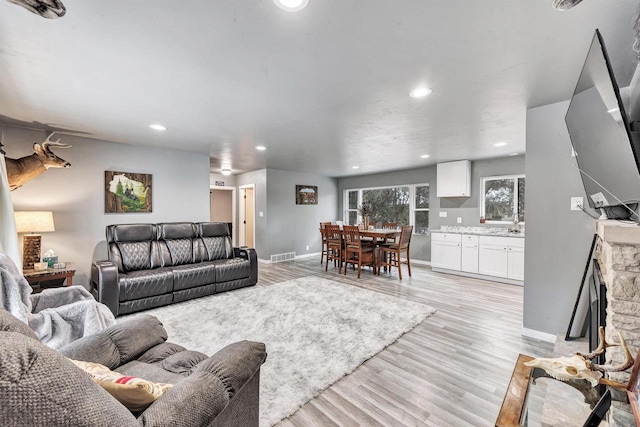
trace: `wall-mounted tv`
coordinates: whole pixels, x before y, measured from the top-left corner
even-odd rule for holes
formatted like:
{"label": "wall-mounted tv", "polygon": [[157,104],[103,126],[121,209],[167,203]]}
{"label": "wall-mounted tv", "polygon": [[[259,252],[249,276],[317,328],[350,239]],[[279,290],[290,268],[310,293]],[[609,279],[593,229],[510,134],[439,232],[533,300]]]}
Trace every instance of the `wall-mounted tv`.
{"label": "wall-mounted tv", "polygon": [[631,132],[629,122],[611,66],[602,36],[598,30],[596,31],[565,118],[589,205],[593,208],[604,208],[612,216],[638,221],[639,217],[629,206],[640,198],[640,146],[637,138],[638,134]]}

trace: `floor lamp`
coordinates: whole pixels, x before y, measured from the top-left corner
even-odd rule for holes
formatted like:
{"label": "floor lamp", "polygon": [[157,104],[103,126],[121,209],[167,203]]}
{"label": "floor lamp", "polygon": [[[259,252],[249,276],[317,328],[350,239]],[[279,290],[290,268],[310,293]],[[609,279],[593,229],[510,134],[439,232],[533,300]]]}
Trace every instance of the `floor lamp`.
{"label": "floor lamp", "polygon": [[21,212],[15,212],[16,229],[18,233],[32,233],[26,234],[23,238],[23,270],[29,270],[34,269],[34,262],[40,262],[41,254],[41,235],[33,233],[50,232],[55,231],[53,217],[51,211],[23,211]]}

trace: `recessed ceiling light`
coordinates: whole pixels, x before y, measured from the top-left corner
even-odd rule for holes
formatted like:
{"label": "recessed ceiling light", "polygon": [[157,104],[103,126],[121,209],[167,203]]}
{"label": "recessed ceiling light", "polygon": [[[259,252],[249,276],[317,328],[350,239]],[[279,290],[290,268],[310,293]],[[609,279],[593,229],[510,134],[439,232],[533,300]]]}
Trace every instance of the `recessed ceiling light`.
{"label": "recessed ceiling light", "polygon": [[420,87],[415,89],[410,92],[410,96],[414,98],[420,98],[425,97],[432,93],[432,89],[424,87]]}
{"label": "recessed ceiling light", "polygon": [[429,154],[425,154],[423,155],[419,156],[422,158],[429,158],[430,156]]}
{"label": "recessed ceiling light", "polygon": [[231,169],[225,168],[226,169],[222,169],[221,172],[224,175],[230,175],[232,173]]}
{"label": "recessed ceiling light", "polygon": [[161,131],[165,131],[166,129],[166,127],[160,124],[154,123],[152,124],[150,124],[149,127],[150,128],[154,130]]}
{"label": "recessed ceiling light", "polygon": [[359,169],[359,166],[355,165],[351,167],[353,168],[351,169]]}
{"label": "recessed ceiling light", "polygon": [[310,0],[274,0],[274,4],[283,10],[290,12],[296,12],[301,10],[305,8],[308,4]]}
{"label": "recessed ceiling light", "polygon": [[502,147],[507,145],[507,143],[505,142],[500,142],[493,144],[495,148],[496,147]]}
{"label": "recessed ceiling light", "polygon": [[510,153],[509,156],[515,156],[519,155],[519,153]]}
{"label": "recessed ceiling light", "polygon": [[267,149],[266,148],[265,146],[256,146],[255,149],[259,151],[263,151]]}

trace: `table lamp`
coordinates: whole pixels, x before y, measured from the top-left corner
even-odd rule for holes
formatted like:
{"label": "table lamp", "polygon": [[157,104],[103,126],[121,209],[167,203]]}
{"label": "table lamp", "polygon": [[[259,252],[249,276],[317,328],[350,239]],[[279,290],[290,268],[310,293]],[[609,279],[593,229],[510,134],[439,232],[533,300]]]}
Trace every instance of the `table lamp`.
{"label": "table lamp", "polygon": [[34,262],[40,262],[41,252],[41,235],[33,233],[50,232],[55,231],[53,217],[51,211],[23,211],[21,212],[15,212],[15,220],[18,233],[32,233],[24,235],[23,246],[23,270],[30,270],[34,268]]}

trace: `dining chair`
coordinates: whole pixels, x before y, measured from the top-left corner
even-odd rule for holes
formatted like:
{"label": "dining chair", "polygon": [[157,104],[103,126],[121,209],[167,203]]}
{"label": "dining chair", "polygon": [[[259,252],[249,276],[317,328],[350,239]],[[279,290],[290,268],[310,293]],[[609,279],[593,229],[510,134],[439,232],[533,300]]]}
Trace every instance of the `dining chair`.
{"label": "dining chair", "polygon": [[[397,222],[383,222],[382,227],[384,229],[388,230],[392,229],[395,230],[399,227],[398,226]],[[393,238],[389,238],[385,239],[385,243],[394,243],[396,242],[396,238],[394,236]]]}
{"label": "dining chair", "polygon": [[360,278],[362,265],[363,266],[367,265],[372,267],[374,274],[376,274],[376,268],[377,266],[375,254],[375,248],[371,245],[364,244],[361,238],[359,230],[357,226],[343,226],[344,250],[344,274],[346,274],[348,264],[357,265],[358,267],[358,273],[357,277]]}
{"label": "dining chair", "polygon": [[338,225],[327,224],[324,227],[327,243],[327,249],[325,265],[325,272],[328,268],[328,262],[332,259],[334,262],[334,267],[338,262],[339,271],[342,266],[343,258],[343,252],[342,233]]}
{"label": "dining chair", "polygon": [[320,222],[321,242],[321,264],[322,264],[324,260],[324,256],[326,255],[328,250],[327,245],[327,241],[326,234],[324,230],[326,225],[331,225],[331,222]]}
{"label": "dining chair", "polygon": [[[380,246],[380,253],[378,269],[379,272],[381,266],[388,267],[390,272],[392,267],[397,267],[398,271],[399,279],[402,280],[401,264],[407,264],[409,277],[411,277],[410,256],[410,243],[412,235],[413,226],[403,226],[401,230],[400,238],[398,243],[385,244]],[[401,258],[403,251],[406,255],[406,259],[404,262]]]}

